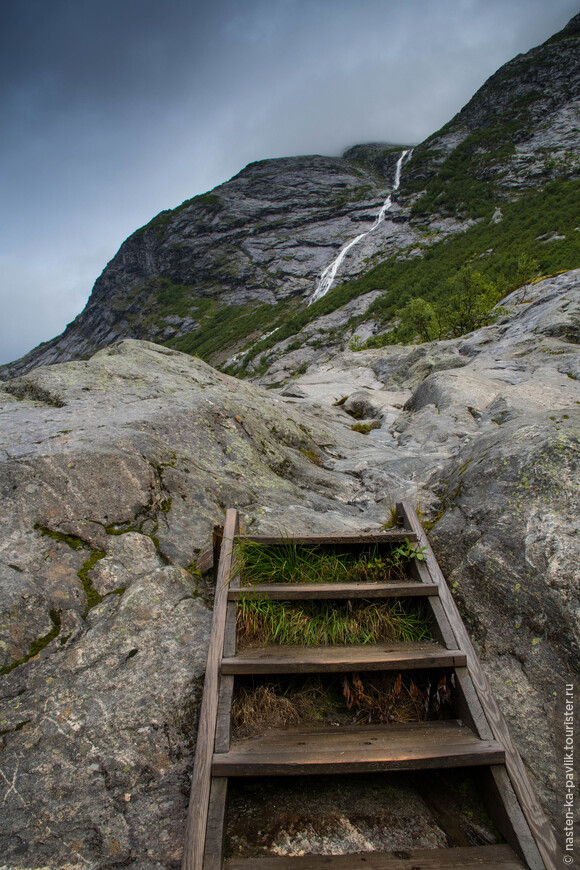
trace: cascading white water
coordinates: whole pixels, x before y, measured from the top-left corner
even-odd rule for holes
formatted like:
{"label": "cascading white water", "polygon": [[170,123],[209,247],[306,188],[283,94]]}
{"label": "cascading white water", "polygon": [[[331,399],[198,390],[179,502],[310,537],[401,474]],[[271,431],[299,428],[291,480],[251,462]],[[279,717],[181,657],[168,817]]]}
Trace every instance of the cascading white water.
{"label": "cascading white water", "polygon": [[[348,251],[368,235],[375,231],[378,226],[384,221],[386,212],[392,207],[392,201],[390,193],[380,210],[378,215],[372,227],[367,231],[359,235],[344,246],[335,259],[323,272],[320,278],[317,286],[308,303],[310,305],[325,296],[329,291],[333,284],[337,273]],[[396,164],[395,176],[393,187],[393,192],[399,189],[403,164],[407,156],[412,153],[412,149],[403,150],[403,151]]]}
{"label": "cascading white water", "polygon": [[[237,362],[249,353],[249,349],[247,350],[241,351],[226,361],[226,365],[230,365]],[[269,337],[281,328],[277,327],[259,338],[260,341],[262,341]]]}

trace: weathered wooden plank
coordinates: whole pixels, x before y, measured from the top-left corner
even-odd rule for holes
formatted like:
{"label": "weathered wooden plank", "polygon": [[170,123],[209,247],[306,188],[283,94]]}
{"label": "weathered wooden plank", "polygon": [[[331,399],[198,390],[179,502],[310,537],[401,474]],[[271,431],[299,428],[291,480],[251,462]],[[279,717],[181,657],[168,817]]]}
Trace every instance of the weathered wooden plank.
{"label": "weathered wooden plank", "polygon": [[244,650],[232,657],[223,657],[221,668],[223,674],[247,674],[340,672],[358,670],[405,670],[425,668],[465,666],[466,656],[459,650],[449,650],[436,643],[399,644],[314,646],[270,645]]}
{"label": "weathered wooden plank", "polygon": [[214,547],[212,546],[202,551],[198,556],[195,564],[196,570],[203,574],[214,568]]}
{"label": "weathered wooden plank", "polygon": [[442,642],[448,649],[457,649],[458,643],[453,633],[448,619],[439,597],[429,597],[429,603],[433,616],[434,623],[433,636]]}
{"label": "weathered wooden plank", "polygon": [[558,847],[554,834],[533,789],[526,770],[493,694],[452,596],[421,525],[412,507],[408,503],[404,502],[397,505],[397,509],[403,517],[407,527],[413,529],[417,535],[420,545],[425,548],[424,554],[431,581],[438,583],[440,590],[439,596],[459,646],[467,655],[467,666],[476,692],[495,739],[505,748],[506,756],[505,764],[512,785],[547,870],[555,870],[562,865],[562,854]]}
{"label": "weathered wooden plank", "polygon": [[356,583],[260,584],[253,586],[245,586],[238,589],[230,589],[229,596],[230,601],[248,597],[281,600],[336,599],[408,597],[438,596],[438,585],[431,583],[422,583],[416,582],[398,583]]}
{"label": "weathered wooden plank", "polygon": [[186,825],[182,870],[203,870],[203,857],[206,833],[210,792],[211,764],[214,747],[218,702],[218,691],[220,675],[219,666],[222,657],[227,606],[228,585],[231,578],[234,539],[238,532],[238,511],[227,510],[217,575],[212,626],[207,656],[204,689],[200,715],[190,801]]}
{"label": "weathered wooden plank", "polygon": [[[433,636],[449,649],[455,649],[458,645],[442,605],[436,596],[429,600],[434,622]],[[409,570],[410,576],[424,586],[430,587],[432,583],[428,569],[424,561],[415,559],[409,566]]]}
{"label": "weathered wooden plank", "polygon": [[214,579],[217,579],[217,574],[221,549],[222,540],[225,527],[216,525],[213,529],[212,538],[213,565]]}
{"label": "weathered wooden plank", "polygon": [[[234,677],[230,675],[222,675],[220,680],[215,742],[215,752],[226,752],[229,747],[231,732],[231,706],[234,688]],[[224,633],[223,656],[235,656],[236,648],[236,603],[228,600]],[[235,564],[232,568],[233,575],[230,581],[229,590],[233,587],[239,590],[240,582],[239,573],[235,572]]]}
{"label": "weathered wooden plank", "polygon": [[214,747],[215,752],[224,752],[228,750],[231,736],[231,709],[234,687],[234,675],[222,675],[220,681]]}
{"label": "weathered wooden plank", "polygon": [[448,849],[406,850],[385,853],[369,852],[341,855],[268,856],[256,858],[227,860],[224,865],[224,870],[330,870],[401,870],[445,870],[445,868],[465,868],[465,870],[522,870],[523,865],[508,845],[492,845],[490,846],[464,847]]}
{"label": "weathered wooden plank", "polygon": [[490,816],[506,840],[512,847],[524,860],[529,870],[544,870],[544,864],[529,827],[526,821],[504,766],[493,766],[479,770],[479,785],[484,802]]}
{"label": "weathered wooden plank", "polygon": [[360,534],[328,535],[301,535],[291,536],[249,535],[239,536],[243,539],[269,546],[281,546],[290,543],[302,546],[333,546],[345,544],[368,544],[399,543],[408,540],[414,543],[417,539],[415,532],[396,529],[390,529],[379,532]]}
{"label": "weathered wooden plank", "polygon": [[468,671],[466,667],[455,669],[455,676],[456,683],[455,706],[456,713],[481,739],[493,739],[493,734],[484,714]]}
{"label": "weathered wooden plank", "polygon": [[502,764],[504,756],[502,748],[494,741],[482,741],[466,727],[455,721],[406,723],[401,725],[270,729],[259,736],[233,742],[229,752],[214,755],[212,769],[215,776],[298,775],[424,769],[479,765]]}
{"label": "weathered wooden plank", "polygon": [[239,592],[241,580],[239,572],[235,563],[232,568],[232,575],[228,590],[228,603],[225,628],[224,633],[224,643],[223,654],[227,656],[234,655],[236,650],[236,625],[237,609],[236,605],[230,596]]}
{"label": "weathered wooden plank", "polygon": [[225,832],[225,819],[227,798],[228,782],[227,778],[212,777],[211,782],[205,842],[203,864],[203,870],[222,870]]}

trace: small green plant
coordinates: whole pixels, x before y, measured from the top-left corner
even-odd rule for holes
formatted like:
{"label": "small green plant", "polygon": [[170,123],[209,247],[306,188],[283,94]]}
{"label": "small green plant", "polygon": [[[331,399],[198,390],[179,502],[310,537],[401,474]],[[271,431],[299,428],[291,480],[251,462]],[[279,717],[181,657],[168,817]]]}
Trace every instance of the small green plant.
{"label": "small green plant", "polygon": [[348,346],[350,351],[355,352],[361,351],[365,348],[365,343],[359,335],[355,335],[348,341]]}
{"label": "small green plant", "polygon": [[309,362],[302,362],[297,368],[292,375],[293,379],[296,379],[306,372],[309,366]]}
{"label": "small green plant", "polygon": [[388,516],[386,520],[383,524],[381,528],[384,530],[395,528],[398,524],[398,517],[396,505],[390,502]]}
{"label": "small green plant", "polygon": [[426,548],[425,546],[418,548],[406,538],[405,541],[391,552],[390,557],[393,563],[397,565],[401,564],[405,564],[414,558],[420,561],[425,560],[424,552]]}
{"label": "small green plant", "polygon": [[372,430],[380,428],[380,424],[379,421],[373,421],[370,423],[366,423],[358,422],[350,426],[351,430],[358,432],[362,434],[369,434]]}

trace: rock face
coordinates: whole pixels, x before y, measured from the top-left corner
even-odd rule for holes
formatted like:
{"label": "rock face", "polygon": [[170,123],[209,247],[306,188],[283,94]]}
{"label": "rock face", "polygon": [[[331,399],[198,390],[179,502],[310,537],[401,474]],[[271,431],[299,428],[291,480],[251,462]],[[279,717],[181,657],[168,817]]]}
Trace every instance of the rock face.
{"label": "rock face", "polygon": [[[522,288],[503,302],[509,313],[497,324],[455,341],[347,353],[312,367],[293,382],[295,390],[287,397],[223,375],[197,359],[145,342],[125,341],[86,360],[39,369],[7,383],[0,392],[0,480],[4,537],[0,546],[2,693],[1,727],[4,824],[0,833],[0,852],[12,870],[124,866],[154,870],[179,866],[202,675],[211,617],[211,585],[194,567],[226,505],[240,508],[245,529],[290,531],[377,528],[388,516],[390,503],[405,495],[434,520],[431,538],[480,652],[484,666],[548,812],[558,818],[562,685],[578,678],[578,521],[580,270]],[[351,411],[381,424],[366,436],[353,431]]]}
{"label": "rock face", "polygon": [[[416,149],[413,162],[407,169],[407,182],[418,182],[422,186],[441,171],[446,162],[455,177],[463,170],[504,195],[542,185],[552,178],[564,176],[579,169],[578,147],[578,101],[580,97],[580,61],[578,51],[580,32],[580,16],[575,16],[564,29],[538,47],[519,55],[496,72],[457,115],[439,131],[431,136]],[[443,176],[448,179],[452,176],[447,172]]]}
{"label": "rock face", "polygon": [[[358,233],[360,226],[371,225],[391,186],[367,169],[340,158],[314,156],[269,160],[253,163],[228,182],[203,195],[187,201],[175,210],[160,213],[151,223],[134,233],[124,244],[97,281],[86,308],[58,339],[36,350],[30,359],[8,370],[12,375],[36,365],[49,364],[79,357],[126,336],[162,341],[198,329],[200,317],[217,305],[267,304],[273,309],[279,302],[312,294],[318,276],[346,239]],[[393,170],[400,151],[400,147],[392,153]]]}
{"label": "rock face", "polygon": [[11,867],[127,866],[165,868],[179,866],[198,701],[211,617],[211,591],[195,572],[196,556],[210,544],[212,526],[222,520],[224,505],[243,505],[246,525],[266,528],[335,527],[355,529],[380,521],[382,509],[363,513],[353,499],[359,483],[322,467],[328,452],[337,453],[335,429],[353,449],[359,436],[336,423],[322,424],[315,413],[289,408],[269,394],[216,373],[199,360],[150,344],[128,341],[97,354],[92,360],[42,369],[9,383],[1,396],[2,433],[0,483],[4,534],[0,549],[2,702],[1,722],[4,822],[0,836],[0,852]]}
{"label": "rock face", "polygon": [[[61,335],[0,370],[0,378],[14,377],[38,366],[82,358],[125,337],[172,343],[179,349],[196,353],[217,366],[288,320],[288,315],[304,310],[321,274],[345,244],[371,228],[395,181],[395,168],[403,146],[372,144],[354,146],[341,158],[311,156],[253,162],[231,180],[170,210],[164,211],[126,240],[97,281],[85,309]],[[416,148],[403,167],[402,182],[384,222],[351,249],[340,267],[339,282],[361,276],[386,259],[423,257],[425,247],[473,225],[471,206],[480,200],[490,205],[496,221],[500,220],[501,205],[557,178],[578,177],[580,69],[578,47],[580,35],[576,16],[562,32],[498,70],[454,119]],[[372,321],[361,328],[357,313],[348,312],[347,338],[353,334],[366,338],[376,329]],[[326,347],[338,347],[332,336],[326,339]],[[314,328],[328,332],[323,321]],[[224,329],[226,315],[233,327]]]}
{"label": "rock face", "polygon": [[[58,337],[2,371],[0,394],[0,485],[3,537],[0,546],[1,783],[5,822],[0,831],[0,853],[10,870],[124,866],[140,870],[165,870],[179,866],[212,601],[212,582],[197,569],[227,506],[239,507],[245,529],[286,532],[376,529],[387,519],[393,503],[404,496],[420,507],[432,530],[431,539],[547,812],[559,823],[563,685],[578,678],[579,615],[577,568],[580,555],[578,470],[580,427],[580,269],[522,287],[502,301],[506,311],[496,323],[463,337],[432,343],[356,351],[377,328],[371,308],[384,292],[374,285],[295,323],[264,358],[257,354],[247,371],[261,386],[237,380],[182,352],[135,338],[177,343],[221,364],[304,309],[318,277],[346,241],[370,228],[392,185],[400,149],[385,144],[351,148],[344,158],[306,157],[258,162],[211,192],[163,213],[128,239],[98,280],[84,312]],[[554,178],[572,178],[578,171],[578,16],[562,33],[501,69],[450,124],[415,150],[388,218],[344,259],[342,276],[360,276],[381,259],[421,257],[433,241],[474,224],[460,202],[466,178],[489,198],[491,222],[504,228],[510,200]],[[577,244],[553,228],[537,244]],[[354,421],[367,423],[368,435],[353,431]]]}

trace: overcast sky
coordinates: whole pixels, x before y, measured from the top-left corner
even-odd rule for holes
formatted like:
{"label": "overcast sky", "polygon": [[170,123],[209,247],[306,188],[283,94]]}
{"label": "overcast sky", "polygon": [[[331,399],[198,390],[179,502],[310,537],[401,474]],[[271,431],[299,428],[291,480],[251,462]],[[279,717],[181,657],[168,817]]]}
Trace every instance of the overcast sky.
{"label": "overcast sky", "polygon": [[0,300],[0,362],[7,362],[57,334],[82,310],[96,278],[127,236],[159,212],[227,180],[249,162],[261,158],[314,153],[337,155],[352,144],[374,141],[416,144],[448,121],[499,66],[560,30],[580,8],[576,0],[266,0],[0,0]]}

